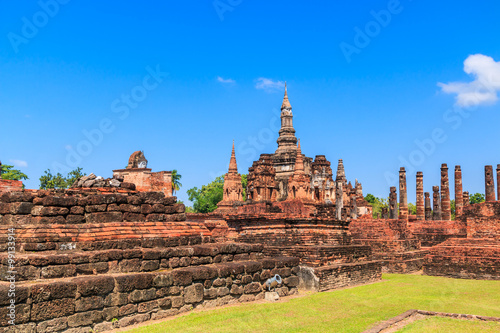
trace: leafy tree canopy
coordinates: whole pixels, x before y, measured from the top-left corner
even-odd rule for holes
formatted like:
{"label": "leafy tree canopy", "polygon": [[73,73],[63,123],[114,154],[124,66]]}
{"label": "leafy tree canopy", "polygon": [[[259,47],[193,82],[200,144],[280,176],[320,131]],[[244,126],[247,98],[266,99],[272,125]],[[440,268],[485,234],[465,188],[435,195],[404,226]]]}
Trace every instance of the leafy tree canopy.
{"label": "leafy tree canopy", "polygon": [[182,183],[180,183],[180,179],[182,178],[182,174],[181,176],[176,169],[174,169],[171,176],[172,178],[172,187],[174,195],[182,186]]}
{"label": "leafy tree canopy", "polygon": [[375,197],[375,196],[371,194],[367,194],[365,197],[365,200],[370,203],[373,208],[373,218],[377,218],[380,213],[381,215],[382,208],[388,208],[388,199]]}
{"label": "leafy tree canopy", "polygon": [[416,215],[416,205],[410,202],[409,204],[408,202],[408,206],[409,212],[411,215]]}
{"label": "leafy tree canopy", "polygon": [[469,201],[470,199],[470,204],[480,203],[485,201],[485,195],[481,193],[476,193],[471,195],[470,194]]}
{"label": "leafy tree canopy", "polygon": [[2,179],[11,180],[24,180],[29,179],[27,175],[20,171],[21,170],[14,169],[14,166],[10,165],[5,165],[1,164],[0,174]]}
{"label": "leafy tree canopy", "polygon": [[76,169],[69,172],[65,178],[62,174],[58,173],[54,176],[49,169],[43,172],[45,174],[40,177],[40,189],[66,189],[70,187],[77,179],[85,175],[85,173],[82,173],[82,169],[80,167]]}
{"label": "leafy tree canopy", "polygon": [[[200,189],[196,187],[189,189],[187,192],[189,200],[193,202],[193,209],[195,213],[208,213],[213,211],[217,208],[217,204],[222,201],[223,197],[224,176],[219,176],[213,181],[207,185],[203,185]],[[242,177],[243,195],[243,199],[246,200],[247,175],[245,173]]]}

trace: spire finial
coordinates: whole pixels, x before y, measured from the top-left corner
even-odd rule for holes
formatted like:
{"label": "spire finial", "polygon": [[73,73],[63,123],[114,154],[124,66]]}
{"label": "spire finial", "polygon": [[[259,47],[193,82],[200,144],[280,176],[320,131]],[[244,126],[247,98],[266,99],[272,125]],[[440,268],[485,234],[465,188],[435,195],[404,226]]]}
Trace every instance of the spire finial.
{"label": "spire finial", "polygon": [[281,108],[282,110],[286,108],[286,109],[290,109],[292,108],[290,103],[288,99],[287,90],[287,85],[285,80],[285,91],[283,101]]}
{"label": "spire finial", "polygon": [[231,155],[229,167],[229,173],[237,173],[237,164],[235,156],[234,139],[233,142]]}

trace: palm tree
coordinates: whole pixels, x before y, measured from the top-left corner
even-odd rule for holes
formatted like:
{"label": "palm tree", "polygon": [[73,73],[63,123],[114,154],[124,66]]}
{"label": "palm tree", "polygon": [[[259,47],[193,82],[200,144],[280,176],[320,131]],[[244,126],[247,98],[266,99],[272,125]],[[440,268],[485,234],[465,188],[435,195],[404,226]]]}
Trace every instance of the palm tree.
{"label": "palm tree", "polygon": [[172,172],[172,188],[174,193],[179,190],[182,185],[180,182],[180,180],[182,177],[183,176],[179,174],[175,168]]}

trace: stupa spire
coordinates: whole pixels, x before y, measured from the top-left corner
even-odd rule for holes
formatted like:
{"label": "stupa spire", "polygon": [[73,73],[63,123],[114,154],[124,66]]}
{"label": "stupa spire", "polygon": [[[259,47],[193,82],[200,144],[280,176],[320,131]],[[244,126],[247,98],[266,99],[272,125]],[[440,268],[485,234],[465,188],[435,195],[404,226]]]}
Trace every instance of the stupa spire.
{"label": "stupa spire", "polygon": [[234,140],[233,141],[232,150],[229,167],[229,173],[237,173],[237,164],[235,155]]}

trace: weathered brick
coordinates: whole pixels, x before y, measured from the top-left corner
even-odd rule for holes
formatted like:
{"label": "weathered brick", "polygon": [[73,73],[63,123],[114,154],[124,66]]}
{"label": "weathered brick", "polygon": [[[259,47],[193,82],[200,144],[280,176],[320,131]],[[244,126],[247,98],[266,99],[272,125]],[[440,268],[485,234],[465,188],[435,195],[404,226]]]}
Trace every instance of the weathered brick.
{"label": "weathered brick", "polygon": [[170,297],[166,297],[157,300],[158,302],[158,306],[163,309],[167,309],[171,307],[172,305],[172,301]]}
{"label": "weathered brick", "polygon": [[113,319],[118,317],[119,315],[119,308],[116,306],[112,307],[111,307],[103,309],[102,312],[103,319],[106,321],[110,321]]}
{"label": "weathered brick", "polygon": [[96,309],[100,309],[104,307],[104,301],[102,297],[98,296],[93,296],[89,297],[84,297],[80,298],[75,301],[75,312],[83,312]]}
{"label": "weathered brick", "polygon": [[105,212],[107,208],[107,206],[106,204],[103,204],[99,205],[87,205],[85,208],[85,212],[89,213],[100,212]]}
{"label": "weathered brick", "polygon": [[[15,298],[16,304],[18,304],[26,301],[30,293],[29,286],[17,285],[15,287]],[[0,306],[9,305],[10,305],[11,296],[10,298],[9,294],[10,284],[0,284]]]}
{"label": "weathered brick", "polygon": [[123,318],[119,320],[119,326],[121,327],[125,327],[127,326],[136,324],[141,323],[150,319],[150,314],[144,313],[146,314],[139,314],[132,316]]}
{"label": "weathered brick", "polygon": [[55,318],[68,316],[74,313],[75,303],[74,299],[65,298],[63,299],[57,299],[49,301],[36,303],[32,304],[31,315],[31,320],[36,321],[43,321]]}
{"label": "weathered brick", "polygon": [[113,277],[107,276],[94,276],[90,277],[86,277],[76,278],[71,280],[76,283],[78,287],[78,292],[83,296],[94,296],[92,295],[101,296],[105,296],[113,291],[115,287],[115,281]]}
{"label": "weathered brick", "polygon": [[140,303],[138,305],[138,312],[141,313],[152,311],[158,307],[158,301],[154,300],[152,301]]}
{"label": "weathered brick", "polygon": [[94,310],[94,311],[83,312],[72,315],[67,318],[68,326],[71,327],[75,327],[91,325],[98,322],[102,321],[102,315],[100,311],[98,311]]}
{"label": "weathered brick", "polygon": [[9,204],[9,208],[10,214],[31,214],[31,211],[33,207],[33,204],[30,202],[15,202]]}
{"label": "weathered brick", "polygon": [[85,218],[87,223],[101,223],[118,222],[123,221],[123,214],[120,212],[98,212],[94,213],[89,213],[85,214]]}
{"label": "weathered brick", "polygon": [[257,293],[261,291],[262,289],[261,284],[256,282],[252,282],[244,287],[244,293],[246,294]]}
{"label": "weathered brick", "polygon": [[51,196],[47,196],[42,199],[42,205],[45,206],[61,206],[66,207],[73,206],[77,205],[78,201],[77,198],[73,197],[65,197]]}
{"label": "weathered brick", "polygon": [[167,287],[172,285],[173,283],[173,278],[171,274],[169,273],[159,273],[154,277],[153,284],[154,287]]}
{"label": "weathered brick", "polygon": [[38,332],[58,332],[63,330],[67,328],[68,327],[67,322],[67,318],[63,317],[41,322],[37,324],[36,328]]}
{"label": "weathered brick", "polygon": [[80,215],[84,214],[85,209],[83,208],[85,207],[79,206],[72,206],[70,209],[70,214]]}
{"label": "weathered brick", "polygon": [[[51,282],[39,284],[35,284],[30,287],[31,298],[34,303],[51,300],[65,298],[73,298],[76,296],[77,286],[73,281],[65,282],[67,281],[58,281],[56,282]],[[18,292],[16,289],[16,293]]]}
{"label": "weathered brick", "polygon": [[184,297],[185,303],[194,303],[201,302],[203,299],[204,292],[204,288],[202,284],[198,283],[186,287],[184,290]]}
{"label": "weathered brick", "polygon": [[159,260],[144,260],[146,261],[142,261],[141,264],[140,271],[153,271],[159,269]]}
{"label": "weathered brick", "polygon": [[171,298],[172,302],[172,308],[178,308],[182,307],[185,303],[184,301],[184,297],[180,296],[175,296]]}
{"label": "weathered brick", "polygon": [[120,317],[123,316],[138,312],[137,311],[137,304],[128,304],[119,308],[118,313]]}
{"label": "weathered brick", "polygon": [[185,268],[187,269],[177,269],[173,271],[172,272],[173,281],[175,285],[188,285],[192,283],[192,273],[189,269]]}
{"label": "weathered brick", "polygon": [[128,300],[128,294],[126,293],[112,293],[107,296],[106,297],[104,302],[105,306],[118,306],[122,305],[127,304]]}
{"label": "weathered brick", "polygon": [[151,289],[133,290],[129,295],[129,301],[135,303],[147,301],[151,300],[156,298],[156,289],[154,288],[149,288]]}
{"label": "weathered brick", "polygon": [[[15,321],[16,325],[26,323],[31,320],[30,319],[30,305],[26,304],[19,304],[15,305]],[[0,308],[0,327],[3,326],[7,326],[11,325],[7,322],[12,319],[7,315],[10,314],[10,309],[5,306]]]}
{"label": "weathered brick", "polygon": [[136,289],[145,289],[153,287],[153,278],[154,278],[153,274],[130,274],[128,275],[118,276],[114,277],[116,282],[116,291],[121,292],[130,292]]}
{"label": "weathered brick", "polygon": [[53,278],[69,277],[77,275],[76,274],[76,265],[75,265],[69,264],[71,265],[54,265],[43,267],[41,270],[41,276],[46,279]]}
{"label": "weathered brick", "polygon": [[66,217],[66,222],[70,224],[75,224],[84,223],[85,221],[85,217],[82,215],[71,215],[71,214]]}
{"label": "weathered brick", "polygon": [[165,198],[165,194],[161,192],[140,192],[138,197],[142,198],[144,203],[147,204],[161,204],[163,203]]}

